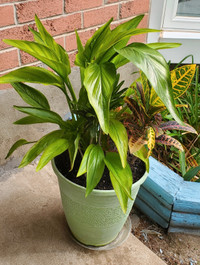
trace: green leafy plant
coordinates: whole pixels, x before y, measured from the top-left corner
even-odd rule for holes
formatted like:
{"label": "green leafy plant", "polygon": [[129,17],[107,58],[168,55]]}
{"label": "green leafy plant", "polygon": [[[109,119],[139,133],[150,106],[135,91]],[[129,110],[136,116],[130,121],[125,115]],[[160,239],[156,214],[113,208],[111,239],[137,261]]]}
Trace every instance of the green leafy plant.
{"label": "green leafy plant", "polygon": [[[86,195],[87,197],[101,179],[105,166],[109,169],[111,181],[123,210],[126,213],[128,198],[131,198],[132,175],[130,167],[127,162],[128,140],[127,132],[123,122],[125,113],[116,111],[116,109],[122,107],[123,111],[125,89],[121,89],[122,85],[119,81],[119,75],[116,70],[130,61],[141,70],[148,80],[163,103],[177,122],[182,123],[175,106],[173,97],[171,80],[168,65],[162,56],[156,49],[161,48],[169,48],[176,47],[180,45],[163,43],[147,45],[140,43],[127,44],[131,36],[156,31],[149,29],[138,29],[137,27],[144,16],[140,15],[120,25],[114,29],[110,30],[111,18],[106,24],[99,28],[83,47],[77,32],[76,32],[78,52],[75,63],[80,68],[81,82],[79,97],[77,98],[69,78],[71,70],[68,56],[65,50],[59,45],[54,40],[44,27],[36,15],[35,20],[38,31],[30,29],[36,41],[10,40],[4,40],[4,42],[20,49],[46,64],[54,72],[38,67],[30,66],[20,68],[0,77],[0,83],[11,83],[16,91],[29,106],[13,106],[17,110],[27,115],[14,123],[19,124],[52,123],[58,124],[58,129],[49,133],[38,140],[31,142],[21,139],[13,145],[8,153],[7,158],[21,145],[33,144],[29,151],[24,156],[19,167],[24,167],[35,159],[38,155],[42,154],[37,167],[37,171],[44,167],[51,159],[68,149],[72,170],[78,153],[82,154],[82,160],[77,177],[83,174],[87,175]],[[25,82],[56,86],[65,95],[71,114],[71,119],[66,121],[51,109],[47,100],[43,94]],[[117,152],[105,145],[110,139],[114,142]]]}
{"label": "green leafy plant", "polygon": [[[124,112],[124,123],[127,129],[129,137],[129,146],[131,153],[140,157],[142,152],[143,159],[148,167],[148,159],[152,152],[156,143],[173,146],[183,152],[184,148],[180,142],[171,136],[165,133],[166,131],[173,130],[183,130],[183,131],[197,134],[196,130],[188,124],[181,125],[174,121],[163,122],[162,119],[161,113],[166,107],[158,96],[146,77],[143,72],[140,71],[140,77],[131,86],[127,92],[128,97],[124,98],[129,108],[129,112]],[[196,65],[194,64],[177,68],[170,73],[171,75],[172,86],[174,98],[179,98],[188,88],[194,76]],[[176,106],[184,106],[182,103]]]}
{"label": "green leafy plant", "polygon": [[[178,173],[182,175],[185,180],[199,181],[199,167],[200,161],[199,157],[200,151],[199,144],[200,126],[199,128],[200,116],[200,106],[199,97],[200,93],[199,78],[199,66],[195,67],[194,63],[194,59],[192,55],[188,55],[177,65],[174,68],[171,72],[176,73],[175,77],[185,75],[184,79],[186,83],[188,83],[179,95],[175,97],[175,102],[180,116],[186,123],[191,125],[196,131],[196,135],[184,132],[183,133],[175,129],[170,133],[168,132],[169,135],[174,137],[182,143],[184,150],[177,152],[177,150],[172,147],[168,148],[159,147],[154,149],[154,154],[157,158],[159,155],[159,160],[163,162]],[[172,116],[165,111],[162,114],[164,122],[172,120]],[[183,65],[183,63],[188,57],[192,57],[192,63],[189,65]],[[173,78],[172,80],[172,87],[173,85]]]}

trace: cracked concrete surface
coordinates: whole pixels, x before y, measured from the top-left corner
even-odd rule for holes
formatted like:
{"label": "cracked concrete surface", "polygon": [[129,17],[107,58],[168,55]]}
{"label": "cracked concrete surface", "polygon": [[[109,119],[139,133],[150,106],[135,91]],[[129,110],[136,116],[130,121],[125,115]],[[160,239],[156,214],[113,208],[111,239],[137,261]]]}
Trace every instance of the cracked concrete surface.
{"label": "cracked concrete surface", "polygon": [[64,215],[61,204],[59,190],[56,177],[53,172],[50,164],[48,165],[38,173],[35,172],[35,164],[32,164],[23,169],[2,170],[0,180],[0,217],[0,265],[64,265],[99,265],[104,264],[115,265],[119,264],[128,265],[132,264],[139,265],[164,265],[165,263],[160,259],[137,239],[131,234],[124,244],[112,250],[99,252],[85,249],[76,244],[71,238]]}

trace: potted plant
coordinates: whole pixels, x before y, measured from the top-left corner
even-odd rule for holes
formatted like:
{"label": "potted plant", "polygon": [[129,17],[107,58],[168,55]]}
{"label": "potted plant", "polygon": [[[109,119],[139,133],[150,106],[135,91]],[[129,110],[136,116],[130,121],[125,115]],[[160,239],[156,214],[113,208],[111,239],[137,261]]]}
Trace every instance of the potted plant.
{"label": "potted plant", "polygon": [[[124,99],[125,88],[121,89],[123,82],[119,84],[119,75],[116,70],[130,61],[141,70],[175,120],[181,124],[173,99],[170,75],[167,63],[157,49],[177,47],[178,44],[159,43],[146,45],[142,43],[135,43],[127,44],[131,36],[156,31],[149,29],[138,29],[137,27],[144,16],[140,15],[126,22],[111,30],[110,26],[112,19],[96,31],[84,48],[76,31],[78,51],[75,63],[80,69],[81,83],[79,96],[78,100],[70,81],[69,76],[71,70],[68,56],[65,50],[59,45],[54,40],[46,30],[36,15],[35,20],[38,30],[30,29],[34,36],[35,41],[3,40],[8,44],[18,48],[28,53],[44,63],[54,71],[32,66],[20,68],[0,77],[0,83],[10,83],[22,98],[30,107],[13,106],[19,111],[28,115],[14,123],[26,125],[38,123],[54,123],[58,125],[59,129],[47,134],[37,141],[29,142],[24,139],[20,139],[13,145],[8,153],[7,158],[20,146],[28,144],[33,144],[22,160],[19,167],[24,167],[42,153],[36,169],[38,171],[44,167],[49,161],[53,160],[53,167],[58,177],[63,205],[68,224],[74,236],[83,244],[97,246],[104,245],[115,239],[122,228],[130,211],[139,187],[147,177],[147,172],[133,185],[133,178],[130,166],[127,162],[128,142],[127,130],[123,124],[131,110],[130,104],[126,106]],[[58,114],[51,110],[48,102],[43,94],[24,82],[57,86],[66,98],[71,114],[71,119],[63,120]],[[69,161],[68,170],[79,179],[86,174],[86,187],[75,184],[63,176],[58,168],[60,156]],[[102,191],[95,189],[106,170],[114,189]],[[149,153],[148,149],[142,147],[134,153],[145,162],[148,171],[148,159]]]}

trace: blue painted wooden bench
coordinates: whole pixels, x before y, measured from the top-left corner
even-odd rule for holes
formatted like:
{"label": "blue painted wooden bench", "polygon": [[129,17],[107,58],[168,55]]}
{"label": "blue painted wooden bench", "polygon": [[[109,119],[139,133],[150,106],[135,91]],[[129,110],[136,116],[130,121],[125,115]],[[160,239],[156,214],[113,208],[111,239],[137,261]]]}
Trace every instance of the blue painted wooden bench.
{"label": "blue painted wooden bench", "polygon": [[184,181],[182,177],[175,173],[167,167],[159,162],[155,158],[150,157],[150,170],[149,175],[147,179],[141,187],[134,205],[152,220],[157,223],[164,228],[168,228],[168,232],[182,232],[200,235],[200,183],[190,182]]}

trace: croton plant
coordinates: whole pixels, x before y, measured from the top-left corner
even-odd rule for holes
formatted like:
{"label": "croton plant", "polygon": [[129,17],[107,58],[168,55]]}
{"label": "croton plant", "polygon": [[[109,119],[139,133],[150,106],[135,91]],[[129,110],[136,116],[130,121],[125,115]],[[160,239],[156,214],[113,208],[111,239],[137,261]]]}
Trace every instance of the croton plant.
{"label": "croton plant", "polygon": [[[127,91],[124,99],[130,111],[124,113],[123,122],[127,130],[129,137],[129,146],[130,152],[144,160],[148,166],[148,158],[151,154],[154,147],[155,147],[155,143],[174,146],[181,151],[184,151],[184,146],[176,139],[165,133],[166,131],[173,130],[181,130],[187,133],[193,133],[198,134],[196,130],[191,126],[187,124],[180,124],[176,121],[163,122],[161,114],[166,107],[155,91],[142,71],[140,71],[140,77],[135,81],[133,83]],[[191,64],[182,66],[171,71],[170,73],[172,85],[172,91],[174,99],[176,99],[186,92],[190,85],[195,74],[196,64]],[[177,107],[188,107],[184,105],[176,105]]]}
{"label": "croton plant", "polygon": [[[30,28],[35,41],[13,40],[4,40],[4,42],[20,49],[31,55],[53,70],[48,70],[44,68],[32,66],[26,66],[6,74],[0,78],[0,83],[11,83],[16,91],[29,106],[13,106],[17,110],[27,115],[25,117],[15,122],[15,124],[30,125],[37,123],[54,123],[58,125],[58,129],[51,132],[38,139],[29,142],[24,139],[18,140],[11,148],[8,153],[7,158],[19,147],[23,145],[32,144],[30,149],[23,158],[19,167],[25,167],[41,154],[36,170],[41,170],[50,160],[68,149],[72,170],[78,153],[83,157],[76,177],[85,174],[87,179],[86,190],[86,197],[90,194],[102,177],[106,165],[108,169],[113,187],[117,195],[123,211],[126,213],[128,198],[131,198],[132,174],[129,164],[127,163],[128,143],[130,143],[130,151],[145,161],[148,171],[148,158],[153,148],[155,140],[164,143],[169,143],[167,136],[163,136],[163,131],[176,126],[185,130],[193,130],[184,124],[178,115],[174,101],[171,77],[168,65],[162,55],[157,51],[158,49],[178,47],[180,44],[160,43],[146,44],[134,42],[128,45],[130,37],[139,34],[154,32],[157,30],[136,28],[144,16],[140,15],[110,30],[111,19],[96,31],[83,47],[77,31],[76,33],[78,52],[76,56],[75,64],[80,68],[81,84],[78,99],[76,96],[69,77],[71,69],[68,55],[62,46],[56,43],[36,15],[35,20],[38,31]],[[65,97],[71,113],[71,120],[65,120],[51,109],[47,99],[41,92],[29,84],[36,83],[56,86]],[[136,85],[135,94],[126,96],[127,88],[123,88],[123,82],[119,83],[118,68],[130,62],[139,68],[141,73],[141,85]],[[167,108],[175,120],[173,124],[161,124],[158,107]],[[107,144],[110,140],[114,143],[115,149]],[[132,144],[137,141],[137,148]],[[134,137],[138,134],[144,138]],[[162,102],[160,106],[157,102]]]}

